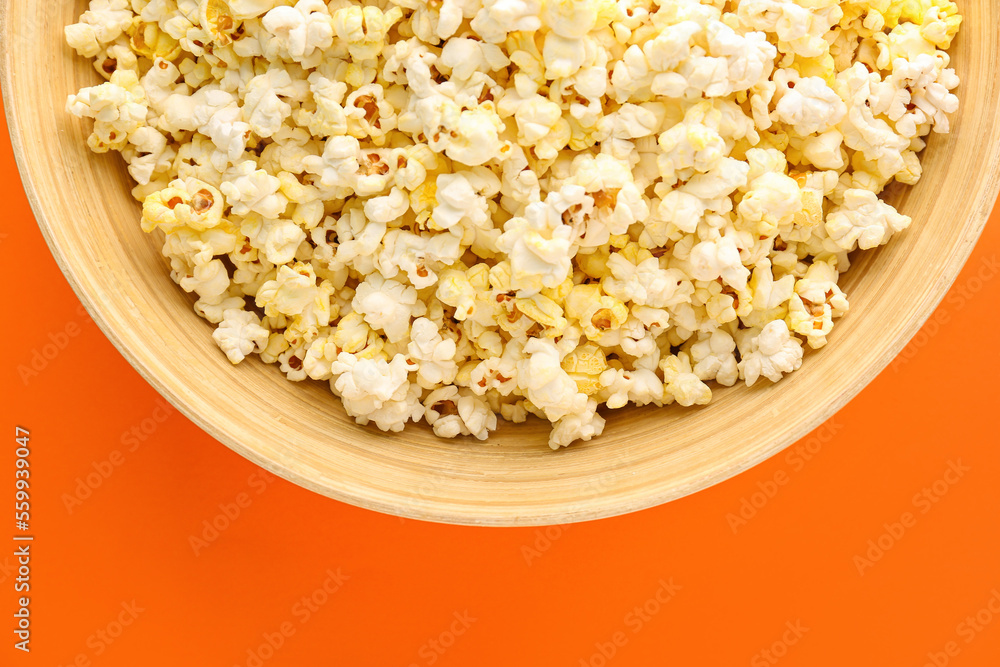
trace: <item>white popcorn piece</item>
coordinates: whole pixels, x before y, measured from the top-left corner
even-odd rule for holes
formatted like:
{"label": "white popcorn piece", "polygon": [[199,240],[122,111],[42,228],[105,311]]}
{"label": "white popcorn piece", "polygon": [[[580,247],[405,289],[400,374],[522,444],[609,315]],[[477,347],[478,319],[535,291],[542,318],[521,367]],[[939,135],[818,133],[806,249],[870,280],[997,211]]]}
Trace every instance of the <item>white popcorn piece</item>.
{"label": "white popcorn piece", "polygon": [[849,189],[844,193],[842,205],[830,211],[826,221],[826,229],[830,237],[841,248],[849,251],[855,248],[870,249],[886,243],[892,235],[907,228],[911,221],[909,217],[898,213],[892,206],[882,201],[871,191],[859,189]]}
{"label": "white popcorn piece", "polygon": [[715,280],[720,278],[726,283],[741,290],[746,287],[750,272],[742,263],[735,234],[730,234],[710,241],[703,241],[694,246],[691,250],[689,262],[691,276],[698,280]]}
{"label": "white popcorn piece", "polygon": [[736,342],[730,334],[720,328],[708,334],[701,334],[698,341],[692,345],[689,352],[693,366],[692,371],[701,381],[714,380],[724,386],[733,386],[739,378],[738,362],[734,353],[736,349]]}
{"label": "white popcorn piece", "polygon": [[65,34],[68,44],[84,57],[93,57],[100,53],[102,46],[115,40],[132,25],[133,15],[128,0],[91,0],[88,10],[83,13],[78,23],[65,27]]}
{"label": "white popcorn piece", "polygon": [[686,275],[678,269],[662,269],[659,261],[656,257],[650,256],[634,265],[621,254],[615,253],[608,258],[608,267],[613,277],[602,280],[602,285],[607,293],[624,301],[631,301],[637,305],[655,308],[665,308],[686,301],[691,294],[685,292],[684,286]]}
{"label": "white popcorn piece", "polygon": [[236,20],[243,20],[257,17],[280,4],[282,0],[200,0],[200,4],[204,7],[215,4],[227,7],[232,18]]}
{"label": "white popcorn piece", "polygon": [[508,33],[520,31],[531,32],[541,29],[541,0],[484,0],[481,8],[472,19],[471,28],[488,43],[499,43],[504,41]]}
{"label": "white popcorn piece", "polygon": [[739,371],[747,386],[753,386],[761,376],[777,383],[783,375],[796,370],[801,366],[803,353],[801,342],[789,332],[788,327],[784,320],[776,320],[769,323],[754,336],[748,336],[746,349],[740,348],[742,359],[739,363]]}
{"label": "white popcorn piece", "polygon": [[497,429],[497,417],[486,401],[466,390],[451,385],[431,392],[423,401],[426,411],[426,419],[438,437],[452,438],[462,435],[475,437],[480,440],[487,440],[490,431]]}
{"label": "white popcorn piece", "polygon": [[300,245],[306,238],[306,232],[292,220],[265,218],[259,215],[251,214],[246,217],[241,226],[241,231],[252,247],[262,250],[268,261],[275,265],[287,264],[293,260],[296,252]]}
{"label": "white popcorn piece", "polygon": [[831,0],[820,0],[807,5],[793,0],[741,0],[737,7],[737,14],[742,24],[749,28],[776,34],[779,41],[779,49],[790,49],[796,56],[813,57],[823,54],[827,43],[823,38],[842,15],[838,2]]}
{"label": "white popcorn piece", "polygon": [[197,293],[202,298],[216,297],[227,292],[230,282],[230,277],[224,263],[216,258],[206,263],[194,266],[190,275],[184,277],[178,282],[185,291]]}
{"label": "white popcorn piece", "polygon": [[253,211],[267,218],[277,218],[284,212],[288,202],[287,198],[279,192],[280,182],[278,178],[259,168],[253,160],[245,160],[225,171],[220,189],[231,206],[235,215],[246,215]]}
{"label": "white popcorn piece", "polygon": [[260,351],[266,346],[270,332],[260,326],[260,320],[254,312],[237,309],[229,309],[224,311],[222,321],[213,333],[213,338],[231,362],[235,364],[239,363],[254,351]]}
{"label": "white popcorn piece", "polygon": [[76,116],[93,118],[95,122],[92,134],[88,138],[88,145],[96,152],[105,152],[109,150],[120,150],[126,146],[130,134],[145,125],[148,107],[146,103],[145,91],[141,86],[135,72],[125,69],[115,70],[108,82],[89,88],[85,88],[75,95],[68,96],[67,111]]}
{"label": "white popcorn piece", "polygon": [[286,265],[280,266],[274,279],[266,281],[257,292],[255,300],[257,306],[264,309],[266,316],[273,317],[278,315],[293,316],[302,314],[319,296],[315,275],[311,266],[300,263],[294,267]]}
{"label": "white popcorn piece", "polygon": [[383,431],[401,431],[408,420],[418,420],[425,410],[419,400],[420,393],[419,388],[408,383],[408,375],[412,368],[404,356],[397,353],[391,360],[361,358],[343,351],[331,366],[335,379],[330,380],[333,390],[342,398],[346,412],[364,426],[371,421]]}
{"label": "white popcorn piece", "polygon": [[588,441],[602,434],[605,426],[605,419],[596,412],[598,405],[595,400],[588,400],[582,412],[569,414],[556,421],[549,437],[549,447],[554,450],[568,446],[577,440]]}
{"label": "white popcorn piece", "polygon": [[900,171],[905,165],[901,153],[909,147],[910,140],[895,133],[893,129],[886,121],[876,117],[870,103],[875,93],[873,89],[880,81],[878,74],[869,72],[864,64],[858,62],[850,68],[839,74],[837,78],[838,92],[845,100],[848,110],[846,115],[838,127],[844,137],[844,143],[850,148],[861,152],[866,159],[877,164],[880,173],[890,176]]}
{"label": "white popcorn piece", "polygon": [[561,284],[571,272],[572,228],[562,222],[562,215],[574,206],[582,205],[586,196],[582,187],[569,185],[556,192],[550,193],[545,202],[533,202],[526,207],[525,216],[512,218],[504,225],[504,232],[497,240],[497,247],[511,258],[511,287],[520,291],[522,296],[530,296],[547,287],[551,288]]}
{"label": "white popcorn piece", "polygon": [[651,403],[661,405],[665,395],[664,384],[656,374],[650,369],[639,368],[632,370],[610,368],[601,373],[599,381],[603,387],[601,397],[609,408],[617,409],[631,403],[638,405],[646,405]]}
{"label": "white popcorn piece", "polygon": [[129,134],[129,145],[122,150],[122,155],[129,164],[129,172],[135,181],[141,185],[149,184],[154,174],[167,172],[170,168],[176,155],[176,151],[168,145],[168,139],[154,127],[144,126],[135,130]]}
{"label": "white popcorn piece", "polygon": [[409,358],[418,364],[417,381],[423,388],[430,389],[442,384],[450,384],[455,378],[458,368],[454,360],[457,349],[454,341],[441,336],[437,324],[426,318],[416,318],[412,325],[408,347]]}
{"label": "white popcorn piece", "polygon": [[792,127],[795,132],[803,136],[825,132],[836,126],[848,111],[844,102],[820,77],[801,77],[793,70],[779,70],[774,77],[780,95],[777,99],[772,119]]}
{"label": "white popcorn piece", "polygon": [[589,397],[579,392],[575,381],[562,369],[559,351],[553,342],[537,338],[531,338],[524,347],[525,358],[518,362],[517,387],[522,391],[525,397],[541,410],[550,421],[556,421],[570,414],[582,414],[586,409]]}
{"label": "white popcorn piece", "polygon": [[397,342],[405,339],[409,332],[411,316],[417,312],[417,293],[415,289],[393,280],[388,280],[376,273],[368,276],[358,287],[352,305],[354,311],[363,314],[366,322],[372,327],[383,331],[390,342]]}
{"label": "white popcorn piece", "polygon": [[273,37],[264,44],[264,55],[270,59],[285,58],[296,61],[308,66],[318,64],[322,50],[330,47],[333,43],[334,27],[325,0],[299,0],[292,6],[278,6],[268,11],[261,20],[261,24]]}
{"label": "white popcorn piece", "polygon": [[369,60],[378,57],[384,48],[386,36],[391,27],[402,18],[402,11],[397,7],[392,7],[386,13],[376,6],[350,6],[337,9],[332,16],[334,29],[338,38],[345,42],[352,58],[357,61]]}
{"label": "white popcorn piece", "polygon": [[[213,324],[219,324],[223,321],[225,312],[229,310],[242,310],[245,306],[244,298],[237,288],[231,286],[227,291],[216,296],[199,297],[194,305],[194,309],[197,314]],[[268,337],[264,336],[265,343]]]}
{"label": "white popcorn piece", "polygon": [[252,78],[247,85],[243,103],[243,115],[250,128],[260,137],[269,137],[279,130],[283,122],[292,112],[291,105],[279,96],[292,85],[291,75],[284,69],[274,68]]}
{"label": "white popcorn piece", "polygon": [[795,283],[795,295],[790,299],[788,314],[786,321],[791,331],[806,338],[810,348],[817,349],[827,344],[827,339],[833,328],[833,320],[843,316],[849,309],[848,300],[837,284],[839,273],[834,263],[826,261],[815,261],[807,270],[805,276]]}
{"label": "white popcorn piece", "polygon": [[482,395],[491,390],[496,391],[503,396],[508,396],[517,389],[517,380],[518,368],[514,345],[509,343],[503,357],[490,357],[483,360],[470,372],[470,388],[475,394]]}

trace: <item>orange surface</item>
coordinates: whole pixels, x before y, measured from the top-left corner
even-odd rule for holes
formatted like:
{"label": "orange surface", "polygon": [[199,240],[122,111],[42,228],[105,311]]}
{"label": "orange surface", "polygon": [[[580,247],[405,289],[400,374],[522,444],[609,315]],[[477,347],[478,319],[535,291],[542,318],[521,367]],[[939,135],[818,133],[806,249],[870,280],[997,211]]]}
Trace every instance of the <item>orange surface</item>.
{"label": "orange surface", "polygon": [[[338,503],[272,477],[218,443],[170,408],[135,372],[89,320],[52,258],[33,220],[3,130],[0,151],[0,190],[4,211],[0,240],[6,318],[2,330],[5,445],[0,450],[0,545],[0,614],[5,620],[0,665],[171,667],[495,666],[642,667],[670,665],[994,667],[1000,663],[1000,485],[997,429],[1000,303],[1000,209],[945,302],[898,361],[820,430],[748,473],[692,496],[648,511],[591,523],[541,529],[477,529],[403,520]],[[14,556],[14,425],[31,431],[32,546],[30,655],[14,649],[16,561]]]}

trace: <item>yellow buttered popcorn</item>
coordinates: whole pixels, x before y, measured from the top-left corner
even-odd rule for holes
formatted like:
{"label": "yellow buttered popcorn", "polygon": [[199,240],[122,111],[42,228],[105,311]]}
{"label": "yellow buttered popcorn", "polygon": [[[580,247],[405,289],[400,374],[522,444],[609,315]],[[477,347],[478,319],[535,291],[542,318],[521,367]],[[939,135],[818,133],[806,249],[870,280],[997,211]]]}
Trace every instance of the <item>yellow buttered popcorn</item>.
{"label": "yellow buttered popcorn", "polygon": [[225,198],[215,187],[197,179],[190,178],[185,181],[176,181],[169,187],[149,195],[143,204],[142,226],[144,231],[149,232],[157,228],[169,234],[185,227],[198,231],[210,229],[220,224],[225,206]]}
{"label": "yellow buttered popcorn", "polygon": [[551,448],[601,435],[607,410],[633,405],[704,405],[712,400],[713,386],[779,381],[802,365],[804,348],[823,348],[850,309],[839,278],[857,252],[880,246],[916,224],[880,197],[893,181],[915,186],[923,175],[920,155],[931,132],[948,132],[960,84],[947,51],[963,22],[959,5],[950,0],[397,0],[194,0],[155,2],[93,0],[78,22],[65,28],[67,41],[106,81],[69,97],[66,111],[81,119],[94,152],[119,151],[135,181],[143,231],[161,234],[173,281],[198,297],[193,310],[217,327],[212,337],[232,364],[252,356],[277,365],[290,381],[324,381],[358,423],[394,432],[421,418],[440,436],[487,439],[503,420],[521,422],[533,414],[552,423]]}
{"label": "yellow buttered popcorn", "polygon": [[385,46],[386,35],[393,25],[402,18],[402,10],[397,6],[393,6],[386,12],[376,6],[351,6],[338,9],[332,15],[334,29],[338,37],[345,42],[352,59],[362,61],[375,58],[381,53]]}
{"label": "yellow buttered popcorn", "polygon": [[597,393],[602,389],[601,374],[609,368],[603,348],[592,342],[588,342],[569,353],[562,361],[562,367],[576,383],[579,391],[589,396]]}

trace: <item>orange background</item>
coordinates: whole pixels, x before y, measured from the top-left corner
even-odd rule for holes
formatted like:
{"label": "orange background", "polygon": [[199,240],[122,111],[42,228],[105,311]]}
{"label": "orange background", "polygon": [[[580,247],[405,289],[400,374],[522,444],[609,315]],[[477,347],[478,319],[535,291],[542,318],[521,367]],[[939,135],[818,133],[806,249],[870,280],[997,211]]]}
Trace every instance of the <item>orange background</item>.
{"label": "orange background", "polygon": [[[166,404],[132,369],[88,318],[52,258],[31,215],[4,130],[0,147],[0,198],[4,208],[0,245],[3,280],[4,429],[9,433],[0,458],[0,545],[0,626],[4,627],[0,664],[133,666],[490,666],[833,665],[994,667],[1000,663],[1000,450],[997,446],[1000,209],[944,303],[901,357],[822,428],[785,452],[734,479],[673,503],[631,515],[568,527],[487,529],[430,524],[373,513],[324,498],[264,473],[198,429]],[[14,438],[15,423],[32,431],[32,653],[14,651]]]}

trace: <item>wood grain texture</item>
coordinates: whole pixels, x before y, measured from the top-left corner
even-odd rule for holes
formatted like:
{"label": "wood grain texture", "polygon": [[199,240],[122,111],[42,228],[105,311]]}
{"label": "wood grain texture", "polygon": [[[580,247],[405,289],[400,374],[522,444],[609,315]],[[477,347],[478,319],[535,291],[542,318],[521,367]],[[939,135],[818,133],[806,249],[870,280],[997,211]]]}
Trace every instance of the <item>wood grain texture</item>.
{"label": "wood grain texture", "polygon": [[960,1],[966,20],[951,53],[962,82],[958,93],[963,103],[949,136],[933,135],[923,156],[924,178],[914,188],[894,187],[888,198],[915,222],[882,249],[860,253],[843,283],[853,308],[837,325],[827,348],[806,355],[802,369],[779,383],[716,390],[712,404],[699,408],[632,408],[609,412],[607,429],[601,438],[553,453],[545,444],[550,425],[534,419],[523,425],[503,424],[488,442],[437,439],[426,425],[410,426],[400,435],[357,426],[323,383],[290,383],[276,368],[252,359],[234,368],[211,340],[211,326],[193,314],[190,297],[170,280],[158,241],[139,230],[140,207],[128,195],[131,185],[118,154],[93,155],[85,145],[89,125],[64,113],[66,96],[100,80],[89,63],[66,47],[61,30],[84,10],[86,1],[0,0],[0,74],[13,146],[37,220],[63,272],[99,326],[142,376],[173,404],[216,439],[274,473],[321,494],[378,511],[432,521],[484,525],[535,525],[596,519],[657,505],[715,484],[779,452],[832,415],[879,373],[913,336],[952,284],[986,223],[1000,184],[1000,7],[996,0]]}

